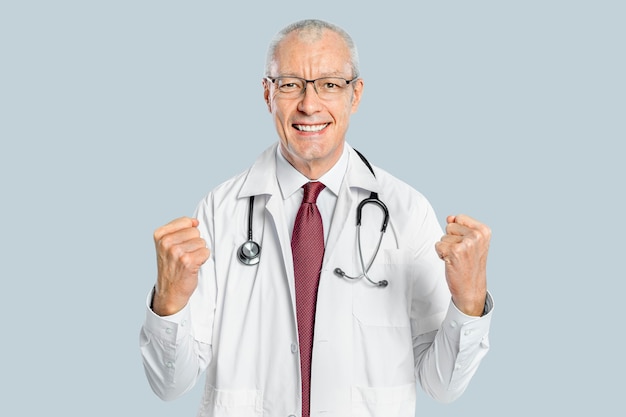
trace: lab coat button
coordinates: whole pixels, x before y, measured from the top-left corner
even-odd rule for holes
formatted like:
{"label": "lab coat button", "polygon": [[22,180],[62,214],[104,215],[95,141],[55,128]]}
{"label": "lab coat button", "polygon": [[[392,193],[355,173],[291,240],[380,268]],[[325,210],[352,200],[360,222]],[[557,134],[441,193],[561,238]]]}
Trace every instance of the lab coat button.
{"label": "lab coat button", "polygon": [[173,368],[174,365],[173,364],[171,361],[167,361],[169,362],[166,362],[166,367],[169,368]]}
{"label": "lab coat button", "polygon": [[452,328],[456,328],[457,326],[457,325],[456,321],[452,321],[451,320],[450,325]]}
{"label": "lab coat button", "polygon": [[292,343],[291,346],[291,352],[295,354],[297,351],[297,345],[294,343]]}
{"label": "lab coat button", "polygon": [[472,334],[472,330],[470,329],[466,329],[468,330],[465,330],[464,334],[467,336],[471,335]]}
{"label": "lab coat button", "polygon": [[167,334],[171,334],[172,333],[172,329],[170,328],[166,328],[165,331]]}

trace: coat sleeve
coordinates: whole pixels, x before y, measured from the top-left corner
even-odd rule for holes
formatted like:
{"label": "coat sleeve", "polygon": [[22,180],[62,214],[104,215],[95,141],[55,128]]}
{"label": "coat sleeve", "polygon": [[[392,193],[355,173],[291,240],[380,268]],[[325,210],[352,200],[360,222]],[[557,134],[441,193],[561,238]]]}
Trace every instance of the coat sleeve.
{"label": "coat sleeve", "polygon": [[455,400],[464,392],[489,348],[488,334],[490,325],[493,301],[489,293],[487,299],[485,313],[482,317],[471,317],[464,314],[454,306],[446,283],[444,263],[437,257],[434,245],[442,236],[443,232],[429,203],[425,199],[419,204],[426,208],[418,213],[418,223],[414,226],[422,238],[414,248],[417,276],[413,291],[411,322],[416,377],[422,387],[427,394],[438,401],[447,403]]}
{"label": "coat sleeve", "polygon": [[157,396],[164,400],[172,400],[179,397],[191,389],[195,384],[199,376],[206,368],[211,358],[211,346],[196,339],[192,334],[191,325],[190,309],[189,305],[173,316],[159,317],[148,307],[145,321],[140,333],[140,347],[144,368],[149,384]]}
{"label": "coat sleeve", "polygon": [[[154,392],[163,400],[171,400],[179,397],[191,389],[208,366],[212,358],[211,340],[215,310],[215,295],[214,262],[212,253],[208,261],[201,267],[197,287],[187,305],[180,311],[172,316],[162,317],[155,314],[150,308],[152,293],[148,296],[145,320],[140,332],[140,348],[145,372],[149,383]],[[210,248],[214,248],[212,221],[209,196],[198,207],[194,216],[200,221],[199,229]]]}
{"label": "coat sleeve", "polygon": [[447,403],[453,401],[462,395],[477,370],[482,359],[486,354],[489,348],[488,332],[490,328],[492,299],[488,293],[487,306],[488,313],[481,317],[471,317],[460,312],[450,301],[448,312],[439,329],[434,331],[419,335],[414,340],[413,346],[416,363],[416,374],[421,385],[425,392],[436,400]]}

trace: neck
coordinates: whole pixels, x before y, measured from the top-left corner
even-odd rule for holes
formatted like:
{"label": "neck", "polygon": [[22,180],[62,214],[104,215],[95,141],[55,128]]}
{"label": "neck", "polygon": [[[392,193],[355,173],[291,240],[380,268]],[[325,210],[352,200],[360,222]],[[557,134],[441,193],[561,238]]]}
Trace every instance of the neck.
{"label": "neck", "polygon": [[343,152],[343,145],[336,154],[326,158],[313,158],[309,159],[297,158],[284,150],[281,145],[280,151],[285,159],[298,171],[312,181],[317,180],[333,168],[340,158]]}
{"label": "neck", "polygon": [[316,164],[312,164],[307,164],[297,166],[292,164],[298,171],[312,181],[315,181],[322,177],[323,175],[331,169],[334,164],[332,164],[329,166],[323,165],[325,166],[317,166]]}

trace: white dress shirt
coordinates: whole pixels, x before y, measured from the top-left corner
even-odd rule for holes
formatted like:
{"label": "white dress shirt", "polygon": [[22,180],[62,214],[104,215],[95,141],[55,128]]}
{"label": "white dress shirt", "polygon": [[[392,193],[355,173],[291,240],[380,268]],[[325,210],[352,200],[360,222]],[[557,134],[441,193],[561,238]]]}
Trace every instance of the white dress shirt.
{"label": "white dress shirt", "polygon": [[[278,147],[277,150],[277,166],[276,175],[284,202],[285,212],[289,229],[289,236],[291,236],[296,217],[303,198],[303,185],[310,181],[309,179],[298,171],[287,161]],[[326,186],[317,197],[317,206],[322,218],[325,243],[327,239],[329,230],[342,181],[348,165],[348,150],[345,148],[339,160],[330,170],[317,180]]]}

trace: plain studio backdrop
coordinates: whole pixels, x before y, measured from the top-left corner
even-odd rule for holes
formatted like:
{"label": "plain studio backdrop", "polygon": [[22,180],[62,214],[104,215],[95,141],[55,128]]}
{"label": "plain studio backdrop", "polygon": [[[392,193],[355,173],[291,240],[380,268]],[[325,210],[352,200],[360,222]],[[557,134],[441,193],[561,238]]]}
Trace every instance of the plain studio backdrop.
{"label": "plain studio backdrop", "polygon": [[487,223],[494,229],[489,262],[489,286],[496,303],[491,334],[491,349],[464,396],[452,405],[437,404],[419,390],[417,416],[624,415],[623,307],[624,291],[624,143],[626,139],[626,8],[622,1],[381,1],[254,2],[112,1],[23,1],[4,1],[0,6],[0,256],[2,323],[1,416],[195,416],[203,382],[181,399],[164,403],[151,392],[142,370],[137,337],[144,317],[145,299],[157,273],[151,232],[176,216],[191,215],[198,201],[216,185],[243,170],[278,137],[262,98],[261,80],[267,44],[280,28],[302,18],[323,18],[344,27],[358,44],[365,87],[361,108],[353,117],[347,140],[371,160],[426,194],[444,224],[446,214],[465,212]]}

